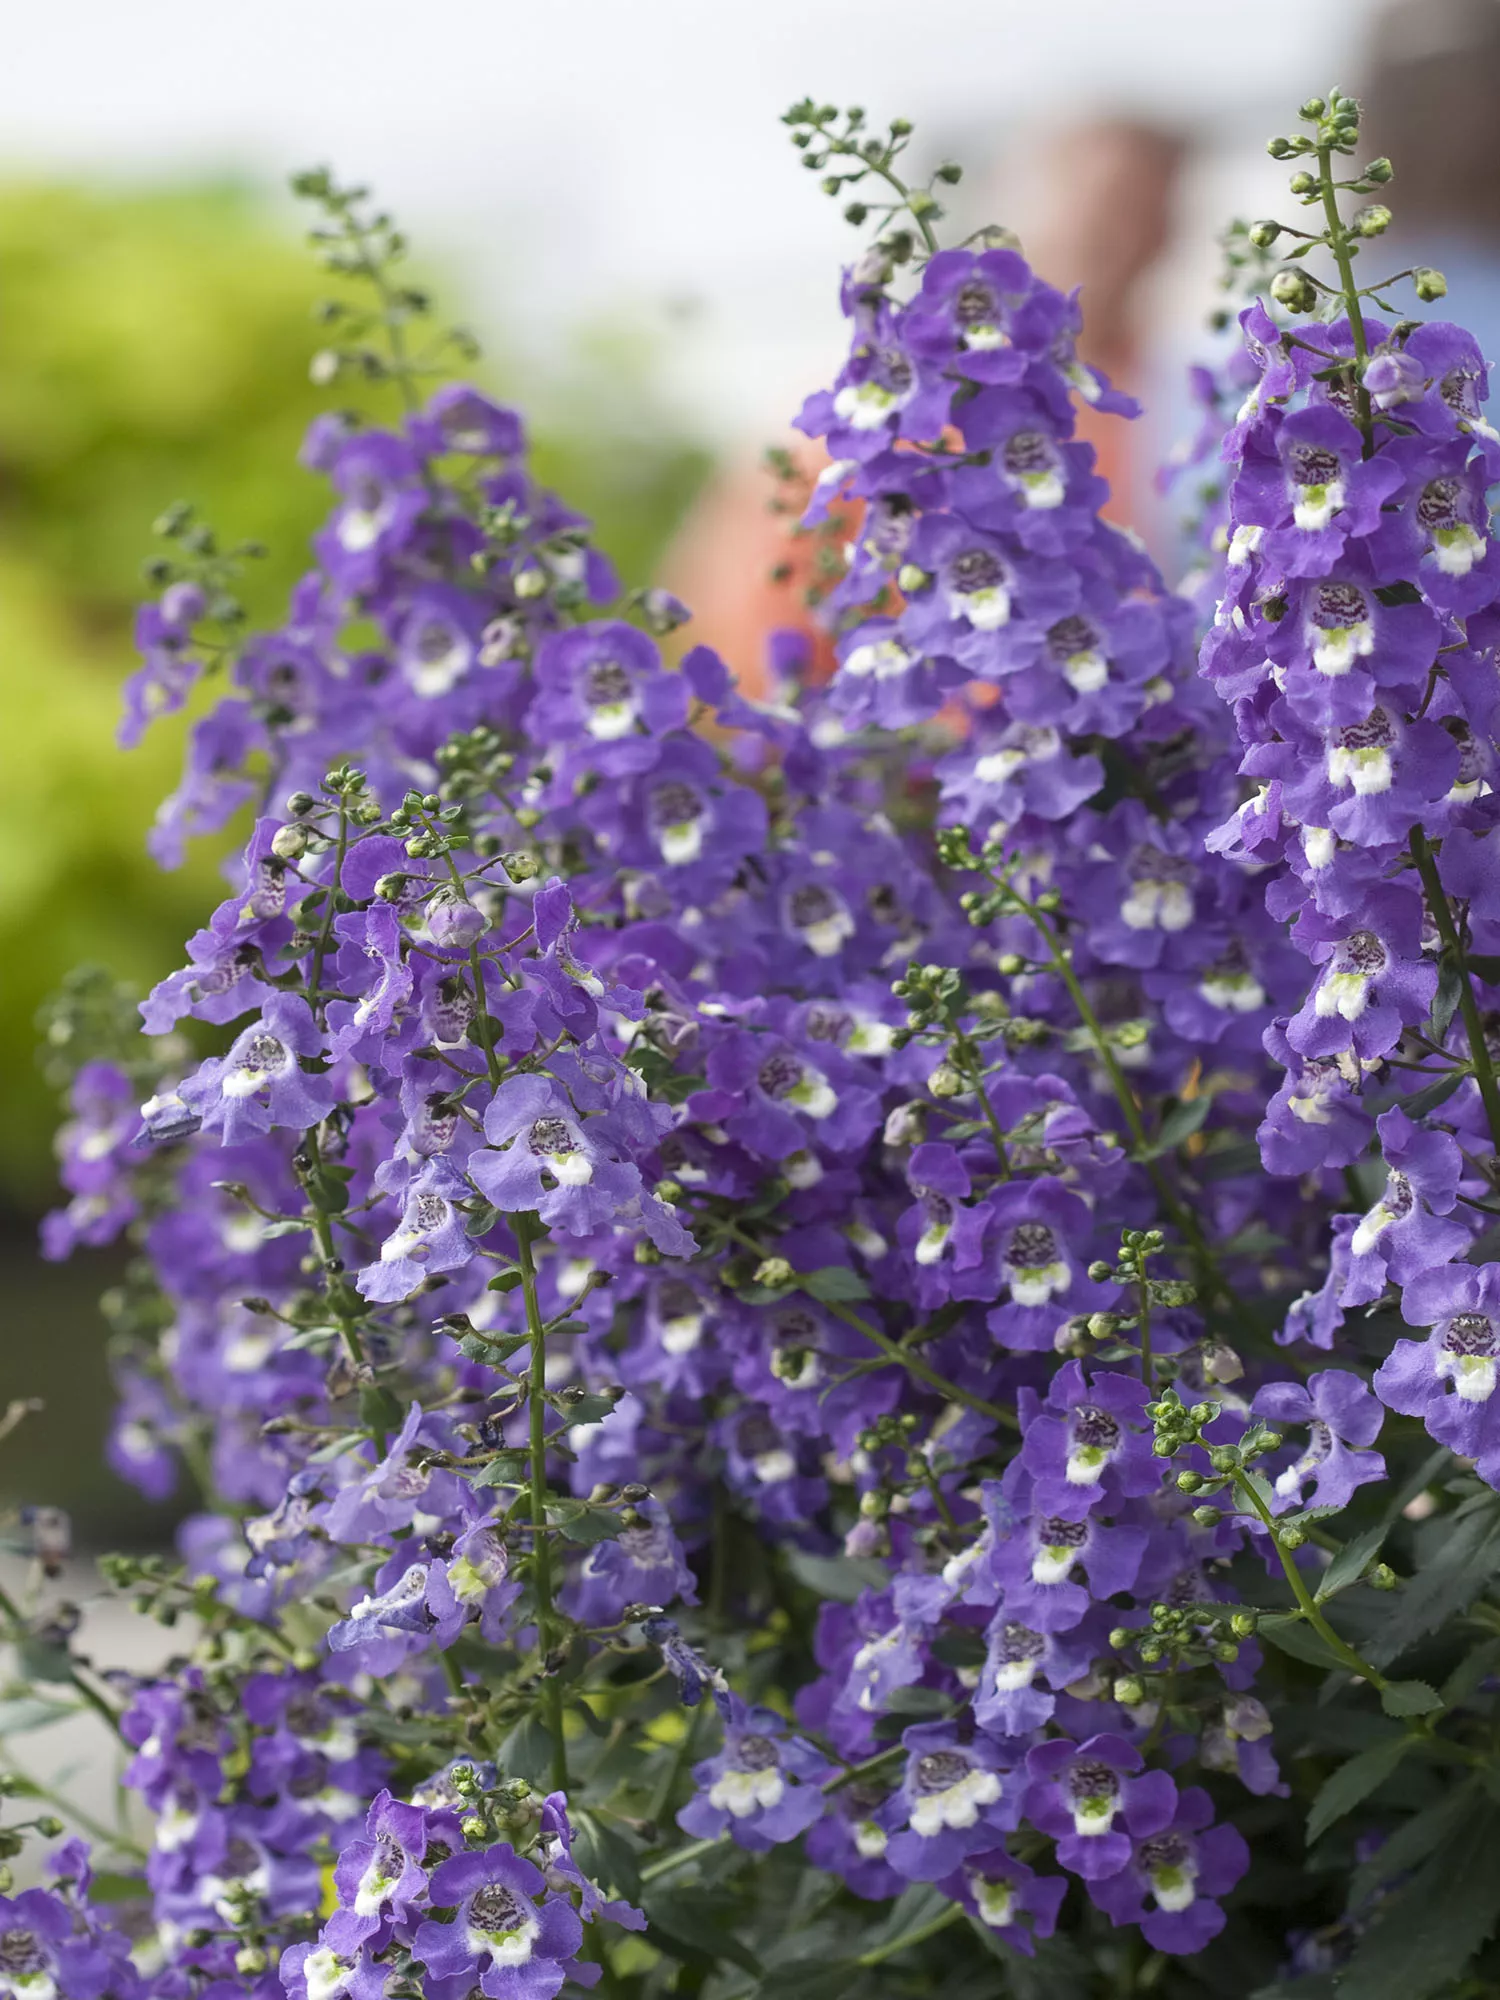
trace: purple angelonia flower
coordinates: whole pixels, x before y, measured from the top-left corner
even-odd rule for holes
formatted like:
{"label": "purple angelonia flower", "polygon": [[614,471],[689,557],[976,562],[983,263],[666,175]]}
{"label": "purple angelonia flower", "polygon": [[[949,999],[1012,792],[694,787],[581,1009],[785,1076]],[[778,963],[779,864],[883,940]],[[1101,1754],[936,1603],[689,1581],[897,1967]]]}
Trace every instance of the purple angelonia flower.
{"label": "purple angelonia flower", "polygon": [[830,1774],[827,1762],[810,1745],[790,1731],[784,1719],[768,1709],[747,1707],[737,1696],[729,1696],[722,1751],[694,1768],[698,1794],[677,1814],[678,1824],[698,1838],[715,1838],[727,1831],[736,1843],[754,1853],[797,1837],[820,1817],[824,1809],[823,1780]]}
{"label": "purple angelonia flower", "polygon": [[1500,1265],[1453,1264],[1422,1273],[1406,1287],[1400,1308],[1408,1325],[1432,1327],[1426,1342],[1399,1340],[1374,1375],[1374,1391],[1390,1409],[1420,1418],[1435,1440],[1477,1461],[1481,1477],[1493,1484],[1500,1478],[1500,1405],[1495,1394],[1500,1374]]}
{"label": "purple angelonia flower", "polygon": [[440,1863],[431,1880],[430,1899],[435,1907],[455,1906],[452,1921],[426,1920],[416,1929],[412,1954],[436,1982],[470,1981],[487,2000],[551,2000],[575,1969],[571,1962],[582,1942],[582,1924],[570,1901],[556,1894],[539,1903],[545,1884],[542,1872],[503,1842],[481,1852],[459,1853]]}
{"label": "purple angelonia flower", "polygon": [[1191,1787],[1177,1796],[1163,1797],[1166,1814],[1151,1826],[1146,1813],[1139,1813],[1128,1862],[1118,1872],[1090,1884],[1091,1898],[1117,1923],[1138,1922],[1149,1945],[1169,1954],[1190,1954],[1202,1949],[1223,1927],[1225,1919],[1217,1900],[1236,1884],[1248,1868],[1249,1854],[1242,1836],[1231,1826],[1213,1826],[1213,1805],[1205,1792]]}
{"label": "purple angelonia flower", "polygon": [[1148,1833],[1170,1821],[1177,1802],[1176,1786],[1168,1774],[1158,1770],[1143,1771],[1141,1753],[1123,1738],[1104,1732],[1077,1744],[1060,1737],[1030,1750],[1025,1765],[1030,1782],[1025,1807],[1027,1818],[1056,1839],[1060,1864],[1091,1882],[1120,1871],[1131,1859],[1131,1840],[1115,1823],[1122,1819],[1131,1836]]}
{"label": "purple angelonia flower", "polygon": [[[1307,1447],[1275,1477],[1273,1489],[1278,1510],[1310,1504],[1340,1508],[1346,1505],[1357,1487],[1385,1477],[1385,1463],[1379,1453],[1367,1449],[1379,1434],[1384,1414],[1375,1395],[1361,1378],[1345,1370],[1327,1369],[1310,1374],[1305,1387],[1293,1382],[1271,1382],[1259,1389],[1252,1405],[1253,1413],[1282,1425],[1306,1425],[1310,1431]],[[1309,1481],[1313,1487],[1310,1503],[1304,1494]]]}

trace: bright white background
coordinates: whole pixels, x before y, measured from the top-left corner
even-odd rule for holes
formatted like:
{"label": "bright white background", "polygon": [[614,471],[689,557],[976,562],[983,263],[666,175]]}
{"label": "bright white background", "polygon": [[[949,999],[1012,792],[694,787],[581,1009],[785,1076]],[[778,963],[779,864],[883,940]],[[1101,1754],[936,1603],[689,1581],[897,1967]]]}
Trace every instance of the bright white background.
{"label": "bright white background", "polygon": [[1260,143],[1312,88],[1354,87],[1370,0],[949,0],[233,0],[64,0],[41,8],[8,0],[0,78],[0,170],[41,169],[121,178],[230,169],[270,185],[315,160],[374,183],[419,239],[462,277],[479,318],[514,347],[544,354],[573,327],[619,313],[659,331],[668,393],[689,423],[725,441],[774,428],[836,353],[835,269],[851,234],[794,159],[778,114],[802,92],[915,119],[934,152],[952,151],[979,171],[1040,122],[1107,109],[1164,118],[1198,142],[1200,159],[1186,196],[1176,289],[1196,302],[1212,273],[1209,228],[1270,194]]}

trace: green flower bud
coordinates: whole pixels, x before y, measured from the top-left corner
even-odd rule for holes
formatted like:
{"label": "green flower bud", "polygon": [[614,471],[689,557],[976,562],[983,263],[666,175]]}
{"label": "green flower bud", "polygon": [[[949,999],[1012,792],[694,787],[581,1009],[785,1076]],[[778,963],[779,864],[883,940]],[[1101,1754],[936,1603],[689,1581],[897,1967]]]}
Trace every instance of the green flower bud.
{"label": "green flower bud", "polygon": [[1355,231],[1361,236],[1367,238],[1377,237],[1388,229],[1393,219],[1391,209],[1379,203],[1364,206],[1356,212],[1352,220]]}
{"label": "green flower bud", "polygon": [[1281,225],[1272,219],[1262,219],[1251,225],[1247,233],[1249,242],[1258,248],[1265,249],[1273,245],[1282,232]]}
{"label": "green flower bud", "polygon": [[1178,1473],[1176,1482],[1178,1489],[1185,1494],[1192,1494],[1201,1489],[1205,1482],[1202,1475],[1190,1469],[1186,1469]]}
{"label": "green flower bud", "polygon": [[1217,1525],[1223,1517],[1221,1509],[1207,1505],[1203,1505],[1193,1509],[1191,1517],[1198,1526],[1205,1528],[1211,1528]]}
{"label": "green flower bud", "polygon": [[1371,1587],[1384,1591],[1391,1591],[1398,1587],[1399,1580],[1396,1574],[1387,1564],[1379,1563],[1371,1569],[1365,1580]]}
{"label": "green flower bud", "polygon": [[1231,1632],[1240,1639],[1247,1639],[1254,1635],[1257,1623],[1255,1614],[1247,1610],[1238,1610],[1231,1617],[1229,1623]]}
{"label": "green flower bud", "polygon": [[1122,1651],[1131,1643],[1133,1635],[1129,1628],[1117,1627],[1112,1629],[1109,1635],[1109,1644],[1112,1650]]}
{"label": "green flower bud", "polygon": [[310,834],[305,826],[293,822],[279,828],[271,840],[272,853],[282,861],[293,862],[299,859],[306,851],[310,841]]}
{"label": "green flower bud", "polygon": [[1426,303],[1434,302],[1446,296],[1447,288],[1446,280],[1442,273],[1430,267],[1417,267],[1413,272],[1414,285],[1418,298]]}
{"label": "green flower bud", "polygon": [[1319,182],[1314,175],[1304,170],[1291,177],[1288,185],[1292,193],[1304,197],[1312,195],[1319,189]]}
{"label": "green flower bud", "polygon": [[1276,1537],[1281,1546],[1292,1552],[1305,1544],[1306,1536],[1302,1529],[1294,1525],[1278,1527]]}
{"label": "green flower bud", "polygon": [[913,595],[929,586],[933,580],[931,573],[912,563],[905,563],[898,571],[896,580],[898,588],[906,595]]}
{"label": "green flower bud", "polygon": [[785,1257],[771,1256],[762,1260],[755,1269],[753,1280],[755,1285],[770,1289],[784,1288],[793,1282],[795,1275],[793,1267]]}
{"label": "green flower bud", "polygon": [[928,1087],[933,1096],[942,1099],[949,1099],[960,1095],[965,1088],[963,1078],[953,1066],[945,1062],[939,1064],[929,1079]]}
{"label": "green flower bud", "polygon": [[1317,291],[1311,279],[1303,272],[1285,268],[1273,277],[1270,288],[1273,298],[1293,313],[1310,313],[1317,305]]}
{"label": "green flower bud", "polygon": [[1113,1688],[1114,1699],[1122,1705],[1127,1706],[1139,1705],[1145,1700],[1146,1692],[1142,1681],[1136,1676],[1123,1676],[1115,1680]]}
{"label": "green flower bud", "polygon": [[1393,177],[1394,171],[1390,160],[1382,156],[1371,162],[1364,169],[1361,178],[1378,185],[1387,184]]}

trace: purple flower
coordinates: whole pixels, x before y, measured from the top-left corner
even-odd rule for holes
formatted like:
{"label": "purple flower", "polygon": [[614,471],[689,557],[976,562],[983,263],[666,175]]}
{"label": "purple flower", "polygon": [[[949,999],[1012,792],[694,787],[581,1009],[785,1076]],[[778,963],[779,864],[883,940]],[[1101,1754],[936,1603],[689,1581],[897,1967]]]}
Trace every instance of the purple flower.
{"label": "purple flower", "polygon": [[267,1000],[260,1019],[241,1032],[225,1057],[208,1060],[180,1086],[178,1096],[208,1130],[219,1130],[225,1145],[234,1145],[257,1133],[282,1125],[301,1131],[317,1125],[338,1101],[330,1076],[303,1070],[299,1058],[321,1056],[325,1042],[306,1002],[297,995],[276,993]]}
{"label": "purple flower", "polygon": [[[1363,1379],[1345,1370],[1329,1369],[1310,1374],[1305,1387],[1294,1382],[1272,1382],[1259,1389],[1252,1405],[1254,1413],[1282,1425],[1305,1424],[1311,1433],[1305,1450],[1274,1478],[1274,1494],[1280,1507],[1309,1505],[1345,1507],[1357,1487],[1385,1477],[1385,1464],[1380,1454],[1366,1449],[1378,1436],[1383,1418],[1381,1406]],[[1313,1487],[1311,1504],[1303,1497],[1309,1480]]]}
{"label": "purple flower", "polygon": [[1408,1325],[1432,1327],[1426,1342],[1399,1340],[1374,1375],[1374,1390],[1389,1409],[1420,1418],[1437,1441],[1479,1462],[1480,1476],[1494,1484],[1500,1476],[1500,1405],[1495,1396],[1500,1360],[1500,1264],[1461,1264],[1425,1271],[1405,1288],[1401,1311]]}
{"label": "purple flower", "polygon": [[480,1853],[456,1854],[440,1864],[432,1878],[430,1894],[433,1906],[457,1906],[452,1922],[423,1921],[412,1944],[413,1955],[436,1981],[471,1980],[489,2000],[551,2000],[574,1969],[570,1962],[582,1943],[582,1924],[570,1902],[554,1894],[541,1904],[537,1900],[545,1885],[541,1871],[503,1842]]}
{"label": "purple flower", "polygon": [[379,1260],[361,1270],[355,1283],[364,1297],[375,1302],[395,1302],[406,1298],[432,1274],[455,1270],[470,1262],[475,1248],[466,1231],[464,1213],[454,1204],[471,1193],[462,1176],[441,1156],[428,1161],[410,1184],[397,1228],[382,1242]]}
{"label": "purple flower", "polygon": [[1034,1954],[1036,1941],[1052,1936],[1068,1885],[1062,1877],[1038,1875],[999,1846],[967,1856],[959,1869],[938,1884],[945,1894],[971,1912],[976,1920],[1008,1945],[1029,1956]]}
{"label": "purple flower", "polygon": [[349,1944],[374,1936],[388,1916],[401,1917],[426,1896],[427,1878],[423,1864],[430,1843],[429,1814],[419,1807],[396,1802],[388,1790],[382,1790],[370,1804],[364,1837],[354,1840],[341,1851],[334,1873],[341,1907],[336,1919],[338,1943]]}
{"label": "purple flower", "polygon": [[1034,1480],[1037,1505],[1055,1515],[1082,1515],[1101,1502],[1144,1496],[1160,1489],[1162,1474],[1160,1461],[1154,1457],[1143,1414],[1146,1392],[1138,1379],[1103,1370],[1086,1380],[1081,1362],[1068,1361],[1057,1371],[1046,1402],[1037,1408],[1026,1390],[1019,1408],[1023,1431],[1021,1461]]}
{"label": "purple flower", "polygon": [[1404,1285],[1424,1270],[1447,1263],[1463,1254],[1470,1242],[1470,1231],[1451,1217],[1464,1164],[1457,1143],[1446,1133],[1422,1129],[1397,1106],[1377,1119],[1377,1128],[1388,1173],[1386,1186],[1378,1202],[1361,1218],[1350,1240],[1350,1266],[1341,1302],[1347,1307],[1378,1299],[1389,1279]]}
{"label": "purple flower", "polygon": [[1011,1777],[1009,1760],[991,1739],[979,1734],[966,1741],[952,1723],[913,1725],[901,1738],[909,1753],[900,1793],[905,1813],[905,1828],[891,1837],[886,1850],[890,1865],[910,1881],[939,1881],[960,1866],[969,1854],[997,1846],[996,1834],[1011,1830],[1019,1823],[1022,1789]]}
{"label": "purple flower", "polygon": [[714,1838],[728,1831],[737,1844],[756,1853],[797,1837],[818,1819],[825,1808],[821,1782],[830,1773],[827,1763],[813,1748],[790,1731],[784,1719],[768,1709],[747,1707],[737,1696],[729,1695],[722,1751],[693,1769],[699,1792],[676,1816],[684,1830],[698,1837]]}
{"label": "purple flower", "polygon": [[1115,1826],[1120,1817],[1133,1834],[1148,1833],[1170,1820],[1176,1801],[1176,1786],[1165,1771],[1142,1771],[1141,1753],[1123,1738],[1109,1733],[1094,1735],[1080,1745],[1060,1737],[1030,1750],[1025,1764],[1030,1782],[1024,1807],[1029,1820],[1058,1840],[1057,1855],[1061,1864],[1091,1882],[1117,1872],[1131,1860],[1131,1840]]}
{"label": "purple flower", "polygon": [[470,1157],[469,1174],[482,1193],[503,1213],[535,1211],[550,1225],[581,1236],[606,1224],[641,1191],[639,1169],[617,1156],[608,1115],[581,1116],[558,1083],[541,1075],[520,1075],[502,1082],[484,1115],[489,1148]]}
{"label": "purple flower", "polygon": [[1091,1897],[1117,1924],[1137,1922],[1151,1947],[1171,1954],[1190,1954],[1203,1948],[1223,1927],[1225,1918],[1216,1901],[1242,1877],[1250,1860],[1244,1840],[1232,1826],[1212,1826],[1213,1808],[1207,1793],[1191,1787],[1176,1798],[1164,1797],[1166,1813],[1155,1825],[1136,1825],[1129,1860],[1116,1874],[1090,1884]]}

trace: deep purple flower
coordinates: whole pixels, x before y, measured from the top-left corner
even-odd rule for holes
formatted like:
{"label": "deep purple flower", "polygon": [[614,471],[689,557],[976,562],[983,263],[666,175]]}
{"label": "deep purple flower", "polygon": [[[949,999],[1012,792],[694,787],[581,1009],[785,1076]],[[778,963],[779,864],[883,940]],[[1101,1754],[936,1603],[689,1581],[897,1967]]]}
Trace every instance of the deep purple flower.
{"label": "deep purple flower", "polygon": [[1117,1923],[1137,1922],[1151,1947],[1171,1954],[1190,1954],[1199,1950],[1224,1927],[1224,1915],[1215,1899],[1233,1887],[1247,1869],[1250,1854],[1242,1837],[1232,1826],[1213,1826],[1213,1808],[1206,1792],[1193,1788],[1163,1800],[1168,1812],[1156,1825],[1131,1828],[1135,1836],[1129,1861],[1115,1874],[1090,1884],[1091,1898]]}
{"label": "deep purple flower", "polygon": [[430,1893],[433,1906],[457,1906],[452,1922],[429,1920],[420,1925],[412,1945],[413,1955],[435,1980],[471,1980],[489,2000],[551,2000],[574,1970],[570,1962],[582,1943],[582,1924],[570,1901],[555,1895],[540,1903],[536,1899],[546,1886],[541,1871],[503,1842],[480,1853],[459,1853],[442,1862],[433,1874]]}
{"label": "deep purple flower", "polygon": [[755,1853],[802,1834],[825,1810],[821,1782],[828,1774],[828,1764],[810,1745],[790,1731],[784,1719],[768,1709],[747,1707],[737,1696],[729,1696],[723,1750],[693,1769],[699,1792],[677,1813],[678,1823],[690,1834],[711,1839],[727,1831],[737,1844]]}
{"label": "deep purple flower", "polygon": [[259,1020],[241,1032],[225,1057],[209,1059],[179,1087],[178,1097],[200,1118],[205,1129],[219,1131],[225,1145],[234,1145],[256,1133],[282,1125],[301,1131],[317,1125],[337,1101],[331,1077],[303,1069],[300,1058],[316,1058],[324,1052],[324,1039],[305,1000],[294,994],[274,993],[266,1002]]}
{"label": "deep purple flower", "polygon": [[[1383,1418],[1381,1405],[1363,1380],[1346,1370],[1330,1369],[1311,1373],[1305,1386],[1289,1381],[1267,1383],[1255,1394],[1253,1413],[1282,1425],[1308,1425],[1309,1439],[1306,1448],[1274,1478],[1275,1499],[1282,1508],[1309,1504],[1339,1508],[1345,1506],[1358,1486],[1385,1477],[1385,1464],[1380,1454],[1366,1449],[1378,1436]],[[1304,1498],[1308,1481],[1312,1483],[1311,1503]]]}
{"label": "deep purple flower", "polygon": [[1091,1882],[1120,1871],[1131,1858],[1131,1840],[1115,1824],[1120,1818],[1133,1835],[1148,1833],[1170,1820],[1176,1804],[1176,1787],[1168,1774],[1158,1770],[1142,1771],[1141,1752],[1119,1735],[1098,1733],[1080,1744],[1058,1737],[1029,1751],[1025,1765],[1029,1779],[1025,1808],[1028,1819],[1058,1840],[1057,1855],[1062,1865]]}
{"label": "deep purple flower", "polygon": [[1478,1460],[1480,1475],[1494,1484],[1500,1473],[1500,1403],[1494,1397],[1500,1372],[1500,1264],[1454,1264],[1423,1272],[1406,1287],[1400,1309],[1409,1326],[1431,1326],[1426,1342],[1399,1340],[1374,1375],[1375,1392],[1390,1409],[1420,1418],[1432,1435],[1455,1451]]}

